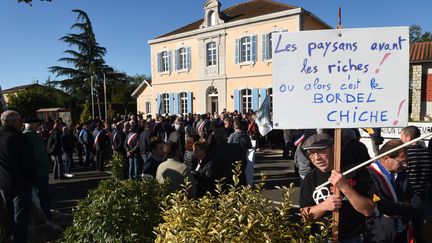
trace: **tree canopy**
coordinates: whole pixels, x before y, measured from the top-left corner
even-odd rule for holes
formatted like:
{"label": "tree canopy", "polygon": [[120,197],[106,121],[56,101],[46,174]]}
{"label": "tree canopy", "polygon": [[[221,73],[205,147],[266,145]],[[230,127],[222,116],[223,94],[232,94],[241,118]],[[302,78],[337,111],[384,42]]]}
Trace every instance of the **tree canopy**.
{"label": "tree canopy", "polygon": [[58,59],[58,61],[64,62],[70,66],[65,67],[61,66],[55,66],[49,67],[49,71],[56,74],[56,77],[60,77],[65,79],[52,81],[53,84],[61,86],[64,90],[72,95],[82,102],[88,100],[91,95],[91,80],[95,86],[93,91],[97,96],[103,92],[103,84],[104,78],[107,84],[114,82],[124,82],[126,75],[116,71],[105,63],[104,56],[107,51],[105,47],[100,46],[93,31],[92,23],[87,13],[78,9],[73,10],[77,15],[76,23],[71,26],[71,29],[77,29],[80,33],[71,33],[59,39],[66,43],[71,47],[75,47],[77,50],[70,49],[63,52],[69,56]]}
{"label": "tree canopy", "polygon": [[421,42],[432,41],[432,33],[428,31],[423,32],[423,30],[421,26],[419,25],[411,25],[409,29],[409,33],[410,43]]}

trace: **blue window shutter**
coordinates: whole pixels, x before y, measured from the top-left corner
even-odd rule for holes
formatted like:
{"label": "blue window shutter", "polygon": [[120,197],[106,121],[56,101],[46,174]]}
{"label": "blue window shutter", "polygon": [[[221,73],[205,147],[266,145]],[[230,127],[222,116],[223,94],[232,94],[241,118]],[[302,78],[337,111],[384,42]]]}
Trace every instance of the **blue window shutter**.
{"label": "blue window shutter", "polygon": [[234,110],[241,111],[239,110],[240,108],[240,90],[234,90]]}
{"label": "blue window shutter", "polygon": [[187,95],[187,111],[188,113],[192,113],[192,103],[193,105],[192,100],[192,92],[188,92]]}
{"label": "blue window shutter", "polygon": [[236,39],[235,42],[235,62],[236,64],[240,62],[240,43],[239,39]]}
{"label": "blue window shutter", "polygon": [[172,54],[171,52],[173,51],[169,50],[168,53],[168,71],[171,72],[172,70]]}
{"label": "blue window shutter", "polygon": [[267,56],[267,38],[268,40],[267,36],[268,36],[267,34],[263,34],[262,37],[262,60],[266,60],[268,59]]}
{"label": "blue window shutter", "polygon": [[261,106],[265,99],[267,95],[267,89],[265,88],[261,88],[260,91],[260,106]]}
{"label": "blue window shutter", "polygon": [[160,73],[162,68],[161,65],[162,65],[161,54],[162,53],[157,53],[157,60],[158,72]]}
{"label": "blue window shutter", "polygon": [[255,36],[252,36],[252,61],[256,62],[257,60],[257,35],[253,35]]}
{"label": "blue window shutter", "polygon": [[174,96],[174,114],[179,114],[179,104],[180,102],[179,97],[179,93],[175,93]]}
{"label": "blue window shutter", "polygon": [[175,65],[175,69],[176,71],[179,70],[179,49],[175,49],[174,61]]}
{"label": "blue window shutter", "polygon": [[163,110],[161,109],[163,109],[162,105],[163,107],[162,102],[162,96],[161,94],[157,94],[157,100],[158,114],[162,114]]}
{"label": "blue window shutter", "polygon": [[189,46],[187,49],[187,69],[191,69],[191,49]]}
{"label": "blue window shutter", "polygon": [[257,111],[259,107],[259,90],[258,88],[254,88],[253,90],[252,88],[252,107],[253,111]]}

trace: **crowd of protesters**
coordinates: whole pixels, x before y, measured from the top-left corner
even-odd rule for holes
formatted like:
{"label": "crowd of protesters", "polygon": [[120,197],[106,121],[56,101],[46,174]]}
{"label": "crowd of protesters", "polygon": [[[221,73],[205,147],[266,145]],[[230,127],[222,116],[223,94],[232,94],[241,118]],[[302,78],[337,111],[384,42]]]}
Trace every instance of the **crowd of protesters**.
{"label": "crowd of protesters", "polygon": [[[224,112],[217,114],[159,115],[155,117],[139,115],[118,115],[109,120],[92,119],[77,125],[66,125],[61,119],[42,121],[30,118],[24,120],[24,128],[18,112],[8,111],[1,114],[2,126],[0,132],[0,216],[8,219],[9,231],[15,242],[25,242],[25,234],[28,223],[28,209],[32,187],[36,190],[40,205],[48,220],[52,218],[50,210],[48,187],[50,165],[52,165],[52,179],[59,180],[73,177],[73,168],[77,166],[105,171],[107,161],[116,153],[124,158],[124,178],[135,180],[154,178],[161,182],[167,181],[169,190],[177,191],[186,179],[190,182],[189,194],[190,198],[198,198],[208,194],[215,195],[216,181],[224,179],[226,187],[233,184],[233,172],[236,162],[241,161],[240,185],[253,184],[245,176],[249,159],[248,155],[253,147],[258,149],[275,143],[259,134],[254,113]],[[406,236],[410,231],[420,243],[420,230],[431,215],[432,152],[418,143],[397,151],[374,162],[371,167],[364,168],[349,176],[344,176],[333,169],[333,130],[300,130],[278,132],[278,140],[284,142],[284,158],[295,159],[301,179],[300,202],[301,212],[305,219],[318,219],[337,209],[341,209],[341,239],[347,242],[361,242],[367,240],[374,242],[397,242],[410,239]],[[360,142],[358,129],[342,129],[342,152],[341,159],[344,170],[365,161],[370,158],[367,148]],[[393,140],[383,145],[376,153],[383,153],[420,136],[419,128],[411,126],[402,131],[400,140]],[[332,184],[317,192],[316,186],[328,180]],[[344,196],[332,195],[335,188],[340,190]]]}

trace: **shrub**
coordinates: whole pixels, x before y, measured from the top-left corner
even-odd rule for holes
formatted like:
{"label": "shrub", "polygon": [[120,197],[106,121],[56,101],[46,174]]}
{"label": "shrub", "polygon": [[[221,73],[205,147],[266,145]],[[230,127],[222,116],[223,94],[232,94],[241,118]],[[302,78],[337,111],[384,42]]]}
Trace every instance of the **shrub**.
{"label": "shrub", "polygon": [[[329,224],[320,222],[310,223],[302,222],[301,218],[291,206],[291,194],[294,189],[292,185],[288,188],[284,188],[283,202],[279,205],[275,205],[267,199],[262,196],[261,190],[263,183],[253,187],[248,186],[238,187],[238,173],[234,177],[234,186],[230,186],[228,191],[222,194],[222,183],[217,183],[217,197],[211,197],[210,193],[199,199],[188,199],[187,190],[190,184],[177,193],[169,195],[163,203],[163,223],[156,228],[156,242],[322,242],[328,241]],[[313,232],[313,224],[318,224],[322,231],[318,234]],[[236,165],[236,170],[239,171],[240,166]]]}
{"label": "shrub", "polygon": [[167,193],[166,184],[160,184],[155,180],[150,180],[138,181],[128,180],[124,181],[118,180],[108,180],[102,181],[97,189],[91,192],[87,198],[79,202],[73,212],[73,224],[65,232],[65,242],[153,242],[155,237],[153,233],[153,228],[161,222],[161,203],[164,197]]}
{"label": "shrub", "polygon": [[112,158],[108,161],[107,166],[111,171],[113,178],[118,179],[125,179],[128,177],[126,176],[124,171],[126,164],[126,158],[122,155],[116,152],[114,152]]}

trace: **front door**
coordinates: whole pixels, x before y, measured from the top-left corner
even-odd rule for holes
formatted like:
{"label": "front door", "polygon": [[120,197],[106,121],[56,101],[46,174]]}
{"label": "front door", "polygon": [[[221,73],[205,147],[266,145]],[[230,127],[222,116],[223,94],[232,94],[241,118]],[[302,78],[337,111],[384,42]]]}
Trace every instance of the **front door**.
{"label": "front door", "polygon": [[218,112],[218,97],[211,97],[211,110],[212,114],[216,112],[217,114]]}

